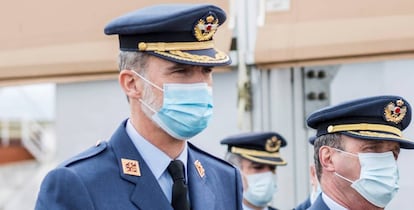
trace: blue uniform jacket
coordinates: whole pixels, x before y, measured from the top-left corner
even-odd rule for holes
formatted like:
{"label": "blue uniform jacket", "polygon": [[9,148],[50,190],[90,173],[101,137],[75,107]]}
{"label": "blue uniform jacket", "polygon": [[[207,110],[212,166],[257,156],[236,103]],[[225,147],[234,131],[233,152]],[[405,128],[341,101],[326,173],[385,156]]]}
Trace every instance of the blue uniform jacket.
{"label": "blue uniform jacket", "polygon": [[320,194],[313,204],[306,210],[330,210],[329,208],[325,203],[322,198],[322,194]]}
{"label": "blue uniform jacket", "polygon": [[[130,210],[134,209],[147,210],[172,210],[171,206],[154,176],[134,146],[125,129],[126,120],[124,121],[108,142],[101,143],[95,147],[91,148],[67,161],[48,173],[41,185],[36,204],[35,210],[49,210],[53,209],[66,210]],[[189,143],[187,171],[191,206],[192,210],[242,210],[242,187],[240,175],[237,169],[229,164],[202,151]],[[128,175],[123,173],[121,158],[139,161],[141,176]],[[194,164],[198,159],[205,171],[205,175],[201,177]]]}
{"label": "blue uniform jacket", "polygon": [[294,210],[305,210],[311,206],[310,198],[308,195],[308,198],[296,207],[295,206]]}

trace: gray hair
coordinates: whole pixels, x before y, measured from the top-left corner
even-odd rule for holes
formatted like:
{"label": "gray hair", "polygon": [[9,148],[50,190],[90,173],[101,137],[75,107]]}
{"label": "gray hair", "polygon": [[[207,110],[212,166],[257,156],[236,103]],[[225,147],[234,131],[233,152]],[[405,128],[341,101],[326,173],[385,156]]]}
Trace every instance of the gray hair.
{"label": "gray hair", "polygon": [[338,133],[332,133],[334,134],[329,134],[323,135],[317,138],[314,143],[314,155],[315,167],[318,180],[320,181],[320,179],[322,171],[322,167],[321,163],[319,159],[319,151],[322,146],[327,146],[343,150],[341,142],[341,137],[342,135]]}
{"label": "gray hair", "polygon": [[125,69],[130,70],[134,70],[143,75],[145,73],[145,69],[147,62],[148,59],[150,55],[146,53],[141,52],[129,51],[120,51],[118,58],[118,66],[120,71]]}
{"label": "gray hair", "polygon": [[225,156],[225,160],[238,168],[240,168],[241,164],[242,157],[240,155],[229,152],[227,152]]}
{"label": "gray hair", "polygon": [[[118,57],[118,65],[119,71],[126,70],[133,70],[142,75],[143,76],[145,76],[145,71],[148,59],[150,55],[146,53],[131,51],[120,51]],[[127,95],[127,100],[129,103],[129,98]]]}

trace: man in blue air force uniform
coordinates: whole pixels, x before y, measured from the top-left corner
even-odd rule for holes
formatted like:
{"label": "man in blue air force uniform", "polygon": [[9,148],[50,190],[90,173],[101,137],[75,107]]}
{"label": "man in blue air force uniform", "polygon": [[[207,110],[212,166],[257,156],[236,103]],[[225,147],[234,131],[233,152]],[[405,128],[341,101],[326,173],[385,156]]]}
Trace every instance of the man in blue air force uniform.
{"label": "man in blue air force uniform", "polygon": [[277,190],[277,166],[285,166],[287,163],[281,156],[279,151],[281,147],[285,147],[287,144],[286,140],[279,134],[275,132],[249,132],[230,136],[228,136],[220,142],[228,146],[228,152],[226,155],[226,159],[240,169],[242,175],[243,185],[243,210],[277,210],[277,209],[269,205],[273,198]]}
{"label": "man in blue air force uniform", "polygon": [[234,210],[241,209],[242,189],[240,174],[233,166],[202,151],[187,141],[206,127],[212,114],[212,67],[231,64],[230,58],[224,53],[214,47],[213,36],[217,29],[226,19],[224,11],[216,6],[203,4],[169,4],[144,8],[124,15],[110,22],[104,30],[107,35],[118,34],[120,44],[119,65],[120,69],[119,82],[129,101],[131,114],[129,119],[124,120],[108,142],[103,142],[68,160],[52,171],[45,177],[40,188],[35,209],[110,210],[120,209],[163,210]]}
{"label": "man in blue air force uniform", "polygon": [[335,106],[325,108],[315,112],[308,117],[307,122],[308,126],[317,130],[316,138],[310,140],[314,145],[314,156],[316,173],[323,192],[307,210],[324,210],[367,209],[371,210],[384,209],[398,192],[399,187],[398,183],[399,175],[397,161],[401,149],[414,149],[414,141],[403,138],[402,132],[411,122],[411,106],[405,99],[399,96],[384,95],[364,98],[346,102]]}

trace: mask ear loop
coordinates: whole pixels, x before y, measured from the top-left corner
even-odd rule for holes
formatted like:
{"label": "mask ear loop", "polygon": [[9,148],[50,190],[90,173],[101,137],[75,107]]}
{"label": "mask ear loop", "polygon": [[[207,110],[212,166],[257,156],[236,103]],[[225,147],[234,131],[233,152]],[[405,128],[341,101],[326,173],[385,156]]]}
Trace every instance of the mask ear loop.
{"label": "mask ear loop", "polygon": [[[144,81],[151,85],[152,86],[163,92],[164,92],[164,90],[147,79],[135,71],[133,70],[131,70],[132,72]],[[156,111],[151,107],[147,104],[140,98],[139,100],[141,103],[142,104],[154,113],[156,113]]]}
{"label": "mask ear loop", "polygon": [[143,99],[139,99],[140,102],[151,111],[154,113],[156,113],[156,111],[142,100]]}
{"label": "mask ear loop", "polygon": [[134,70],[130,70],[136,75],[146,82],[150,84],[152,86],[163,92],[164,92],[164,90],[155,84],[144,77],[135,71]]}
{"label": "mask ear loop", "polygon": [[337,176],[345,180],[346,181],[350,182],[352,184],[355,182],[341,175],[336,172],[334,172],[336,176]]}
{"label": "mask ear loop", "polygon": [[351,156],[358,157],[358,155],[345,151],[337,148],[332,148],[337,151]]}
{"label": "mask ear loop", "polygon": [[[353,157],[359,157],[358,155],[345,151],[342,150],[337,148],[332,148],[335,150],[338,152],[339,152],[349,155]],[[339,177],[351,183],[352,184],[355,182],[339,174],[335,171],[334,174]]]}

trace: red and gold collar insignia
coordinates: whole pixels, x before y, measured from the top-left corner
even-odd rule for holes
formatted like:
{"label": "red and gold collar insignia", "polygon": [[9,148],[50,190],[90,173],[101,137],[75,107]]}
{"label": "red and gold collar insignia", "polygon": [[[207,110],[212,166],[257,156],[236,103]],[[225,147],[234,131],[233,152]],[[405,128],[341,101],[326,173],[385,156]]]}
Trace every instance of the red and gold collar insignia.
{"label": "red and gold collar insignia", "polygon": [[122,165],[123,169],[123,173],[126,174],[136,176],[141,176],[140,169],[138,161],[134,160],[127,159],[121,158]]}
{"label": "red and gold collar insignia", "polygon": [[197,159],[194,163],[195,166],[201,178],[203,178],[205,175],[205,171],[200,161],[198,160]]}

